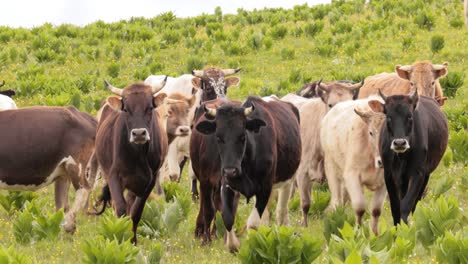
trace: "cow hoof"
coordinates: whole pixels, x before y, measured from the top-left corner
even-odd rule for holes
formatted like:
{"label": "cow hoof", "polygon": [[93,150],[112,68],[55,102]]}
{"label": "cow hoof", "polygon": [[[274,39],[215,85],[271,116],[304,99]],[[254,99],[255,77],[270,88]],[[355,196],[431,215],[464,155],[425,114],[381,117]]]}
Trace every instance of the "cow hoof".
{"label": "cow hoof", "polygon": [[75,220],[71,217],[67,215],[66,214],[64,221],[63,220],[62,225],[64,229],[67,233],[71,233],[73,234],[76,230],[76,224]]}
{"label": "cow hoof", "polygon": [[225,245],[227,249],[228,249],[230,253],[236,253],[239,251],[240,247],[240,243],[238,239],[235,235],[229,235],[228,233],[228,236],[226,240],[226,245]]}

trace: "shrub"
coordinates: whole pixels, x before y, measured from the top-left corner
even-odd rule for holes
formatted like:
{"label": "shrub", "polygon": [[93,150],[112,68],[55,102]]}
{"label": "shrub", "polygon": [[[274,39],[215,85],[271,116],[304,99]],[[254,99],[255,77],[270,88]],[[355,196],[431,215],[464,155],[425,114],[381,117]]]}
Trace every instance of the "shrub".
{"label": "shrub", "polygon": [[157,264],[161,262],[161,259],[163,255],[163,250],[161,244],[162,243],[152,243],[150,248],[149,251],[147,261],[148,264]]}
{"label": "shrub", "polygon": [[281,58],[284,60],[291,60],[295,58],[295,49],[293,48],[283,48],[281,51]]}
{"label": "shrub", "polygon": [[139,223],[138,233],[144,236],[152,238],[156,238],[160,237],[165,234],[166,230],[164,228],[164,224],[161,220],[161,210],[158,205],[155,201],[151,201],[146,203],[145,208],[143,212],[142,217]]}
{"label": "shrub", "polygon": [[114,62],[109,65],[108,64],[107,71],[109,76],[113,78],[116,78],[119,74],[120,70],[120,66],[119,64]]}
{"label": "shrub", "polygon": [[463,130],[457,131],[459,132],[453,131],[450,134],[449,141],[449,145],[452,150],[453,154],[453,159],[455,162],[459,162],[464,164],[468,164],[468,131],[461,129]]}
{"label": "shrub", "polygon": [[286,35],[288,31],[288,30],[285,26],[281,25],[277,25],[273,27],[272,27],[270,31],[270,35],[275,39],[283,39]]}
{"label": "shrub", "polygon": [[332,26],[331,32],[334,34],[339,34],[351,32],[353,27],[351,23],[346,21],[341,20],[337,22],[333,28]]}
{"label": "shrub", "polygon": [[120,243],[116,240],[112,240],[106,239],[99,235],[98,237],[85,240],[84,241],[82,248],[84,255],[82,260],[84,263],[97,264],[95,263],[103,264],[126,263],[136,263],[136,258],[139,252],[139,248],[134,246],[131,242],[127,241]]}
{"label": "shrub", "polygon": [[446,231],[444,236],[437,239],[437,244],[435,248],[436,258],[440,263],[447,263],[451,264],[464,263],[468,263],[468,237],[461,231],[457,232],[454,236],[450,231]]}
{"label": "shrub", "polygon": [[35,220],[33,223],[33,232],[39,240],[43,239],[47,239],[52,240],[57,238],[60,231],[60,225],[64,218],[64,214],[62,209],[54,213],[47,213],[47,215],[43,214],[36,215]]}
{"label": "shrub", "polygon": [[263,42],[264,42],[265,47],[267,50],[271,48],[273,44],[273,40],[271,38],[267,37],[265,37]]}
{"label": "shrub", "polygon": [[216,31],[222,31],[223,29],[223,24],[219,23],[208,23],[206,26],[205,30],[207,35],[210,36],[212,36],[215,32]]}
{"label": "shrub", "polygon": [[314,260],[321,254],[323,242],[319,239],[313,238],[307,234],[299,234],[294,228],[281,226],[269,228],[262,226],[257,230],[259,231],[252,230],[247,238],[242,245],[239,252],[238,257],[241,263],[310,263]]}
{"label": "shrub", "polygon": [[326,215],[323,222],[324,224],[324,235],[327,241],[329,241],[332,234],[336,235],[340,237],[341,235],[339,231],[340,228],[342,228],[346,221],[347,222],[351,224],[354,224],[355,220],[354,219],[354,214],[349,212],[344,209],[346,208],[342,206],[338,206],[335,210],[331,212]]}
{"label": "shrub", "polygon": [[464,129],[468,129],[468,105],[464,105],[463,107],[451,109],[447,111],[444,111],[449,121],[449,130],[459,131],[460,130]]}
{"label": "shrub", "polygon": [[320,44],[316,46],[316,50],[317,52],[320,56],[329,57],[333,54],[334,54],[334,49],[332,45],[326,43],[324,44]]}
{"label": "shrub", "polygon": [[202,70],[205,64],[205,62],[198,56],[191,56],[187,59],[186,66],[186,71],[189,72],[190,72],[195,69]]}
{"label": "shrub", "polygon": [[464,23],[462,17],[460,16],[456,16],[452,18],[449,22],[450,26],[454,28],[459,28],[463,27]]}
{"label": "shrub", "polygon": [[14,247],[14,246],[7,248],[0,246],[0,262],[4,264],[27,264],[32,263],[32,262],[29,256],[15,252]]}
{"label": "shrub", "polygon": [[412,47],[414,42],[414,38],[411,36],[403,38],[402,43],[402,50],[406,52],[407,51]]}
{"label": "shrub", "polygon": [[415,24],[419,27],[423,29],[431,30],[435,24],[435,16],[429,11],[423,10],[419,12],[418,13],[414,20]]}
{"label": "shrub", "polygon": [[436,200],[431,200],[429,206],[423,204],[419,202],[414,213],[414,219],[417,239],[427,248],[435,242],[437,238],[443,236],[445,231],[453,230],[456,225],[460,223],[460,210],[458,206],[458,201],[453,197],[449,195],[447,199],[441,196]]}
{"label": "shrub", "polygon": [[78,109],[80,108],[81,104],[81,94],[75,92],[70,98],[70,104],[74,106]]}
{"label": "shrub", "polygon": [[114,46],[112,51],[115,59],[118,60],[122,57],[123,53],[123,49],[122,46],[117,45],[115,46]]}
{"label": "shrub", "polygon": [[314,21],[316,22],[312,22],[305,24],[304,28],[304,32],[307,36],[311,37],[315,37],[314,36],[322,31],[324,27],[324,25],[322,21]]}
{"label": "shrub", "polygon": [[33,229],[33,224],[34,218],[33,214],[29,211],[25,210],[18,215],[13,224],[13,233],[16,241],[24,244],[29,243],[34,240]]}
{"label": "shrub", "polygon": [[329,204],[331,197],[331,195],[329,191],[314,190],[312,193],[312,202],[310,207],[309,214],[317,215],[321,215]]}
{"label": "shrub", "polygon": [[165,197],[166,202],[169,202],[173,200],[179,194],[183,192],[183,191],[180,184],[176,182],[168,181],[166,181],[161,184],[161,185],[164,191]]}
{"label": "shrub", "polygon": [[396,230],[396,237],[393,246],[390,251],[391,258],[397,262],[403,262],[409,258],[414,249],[416,242],[416,230],[413,226],[409,227],[404,223],[400,223]]}
{"label": "shrub", "polygon": [[258,50],[259,48],[260,50],[263,44],[263,34],[259,32],[256,32],[258,33],[254,33],[250,38],[250,40],[249,42],[251,47]]}
{"label": "shrub", "polygon": [[463,85],[464,81],[464,77],[463,73],[459,72],[449,72],[444,78],[440,79],[439,80],[440,83],[443,89],[444,95],[445,95],[452,98],[455,97],[456,94],[459,88]]}
{"label": "shrub", "polygon": [[432,191],[432,196],[437,199],[438,198],[443,194],[450,190],[454,184],[455,183],[455,179],[451,177],[442,177],[441,179],[437,181]]}
{"label": "shrub", "polygon": [[23,208],[23,206],[26,202],[31,201],[38,196],[34,192],[20,191],[8,191],[6,195],[0,193],[0,204],[6,212],[10,215],[11,215],[15,212]]}
{"label": "shrub", "polygon": [[171,45],[175,44],[179,42],[181,37],[178,31],[170,30],[163,33],[162,39],[167,43],[165,44]]}
{"label": "shrub", "polygon": [[110,240],[115,240],[121,243],[125,241],[129,241],[133,236],[132,227],[132,222],[128,216],[119,218],[115,216],[112,212],[105,214],[101,219],[98,228],[98,233],[104,238]]}
{"label": "shrub", "polygon": [[48,62],[54,60],[56,56],[56,52],[51,49],[47,48],[39,48],[34,54],[34,55],[38,61],[39,62]]}
{"label": "shrub", "polygon": [[445,41],[443,35],[433,35],[431,39],[431,45],[430,45],[432,53],[434,54],[437,53],[444,48]]}

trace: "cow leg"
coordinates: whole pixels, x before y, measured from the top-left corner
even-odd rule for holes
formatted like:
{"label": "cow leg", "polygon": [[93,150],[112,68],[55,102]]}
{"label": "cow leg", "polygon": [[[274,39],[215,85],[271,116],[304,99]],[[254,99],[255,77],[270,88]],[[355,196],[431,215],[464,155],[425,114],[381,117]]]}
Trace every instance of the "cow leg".
{"label": "cow leg", "polygon": [[410,212],[414,210],[418,201],[419,194],[424,191],[425,186],[423,186],[425,181],[424,177],[425,175],[420,171],[414,168],[409,174],[411,180],[408,187],[408,190],[401,202],[401,217],[406,224]]}
{"label": "cow leg", "polygon": [[222,210],[222,216],[227,232],[226,243],[225,245],[230,252],[237,252],[240,247],[240,243],[236,236],[235,231],[233,227],[235,219],[236,207],[237,209],[236,195],[234,191],[226,185],[223,185],[221,190]]}
{"label": "cow leg", "polygon": [[349,169],[348,170],[344,169],[347,170],[343,176],[344,180],[344,184],[349,195],[350,196],[351,204],[355,212],[357,217],[356,219],[358,224],[362,226],[362,217],[365,211],[366,207],[366,202],[361,184],[359,174],[357,171],[353,171]]}
{"label": "cow leg", "polygon": [[295,175],[297,175],[297,183],[299,191],[301,207],[302,209],[302,225],[307,227],[308,223],[308,213],[310,208],[311,200],[311,183],[310,178],[309,178],[307,173],[300,173]]}
{"label": "cow leg", "polygon": [[391,170],[384,170],[384,175],[385,183],[390,202],[391,210],[394,223],[395,226],[399,224],[400,222],[400,202],[399,193],[395,183],[393,180],[393,176]]}
{"label": "cow leg", "polygon": [[168,152],[165,160],[165,164],[167,167],[167,175],[171,181],[177,181],[180,177],[180,171],[179,160],[177,144],[175,141],[170,144],[168,148]]}
{"label": "cow leg", "polygon": [[378,236],[378,221],[380,216],[387,192],[385,185],[383,185],[375,191],[372,198],[371,203],[371,224],[372,230],[376,236],[377,234]]}
{"label": "cow leg", "polygon": [[197,179],[195,174],[191,165],[191,163],[189,160],[189,166],[188,164],[189,172],[189,177],[191,180],[191,185],[192,199],[193,201],[197,201],[199,197],[199,193],[197,187]]}
{"label": "cow leg", "polygon": [[292,180],[288,180],[288,181],[285,185],[278,189],[278,199],[276,213],[276,220],[278,225],[289,225],[289,212],[288,206],[291,190],[292,192],[293,182],[295,182],[291,179]]}
{"label": "cow leg", "polygon": [[[213,187],[210,183],[202,185],[201,184],[202,199],[200,203],[203,213],[201,216],[202,218],[201,234],[203,234],[203,244],[208,244],[211,240],[210,231],[211,223],[214,218],[215,214],[215,210],[213,206],[212,198],[213,192]],[[199,231],[201,231],[196,229],[196,233]],[[197,226],[199,222],[198,220],[197,220]],[[199,228],[198,226],[197,227],[197,229]]]}
{"label": "cow leg", "polygon": [[126,211],[126,202],[123,196],[123,191],[121,186],[118,180],[118,172],[112,171],[111,172],[109,176],[108,184],[112,199],[116,216],[119,217],[125,215]]}
{"label": "cow leg", "polygon": [[[180,173],[178,174],[181,175],[182,175],[183,169],[188,159],[188,157],[187,156],[183,156],[183,157],[179,164]],[[180,181],[180,177],[179,175],[178,181],[179,183]]]}
{"label": "cow leg", "polygon": [[[417,197],[417,201],[420,201],[422,198],[426,189],[430,175],[431,174],[426,174],[424,177],[424,182],[419,194],[418,199]],[[416,207],[415,205],[412,210],[412,212],[413,214]]]}
{"label": "cow leg", "polygon": [[56,179],[54,184],[55,190],[55,202],[57,212],[59,209],[63,208],[65,213],[66,212],[67,212],[69,208],[69,203],[68,198],[69,200],[69,194],[70,180],[66,177],[63,177],[63,176]]}
{"label": "cow leg", "polygon": [[126,214],[129,215],[130,215],[131,211],[131,207],[132,208],[134,204],[136,199],[136,195],[132,192],[131,191],[127,191],[126,196],[126,205],[127,203],[126,210]]}
{"label": "cow leg", "polygon": [[334,163],[333,165],[333,161],[329,160],[328,162],[325,161],[326,176],[328,183],[329,189],[331,194],[331,198],[330,203],[326,210],[327,211],[331,211],[335,210],[338,205],[342,204],[342,184],[339,178],[338,179],[338,175],[343,175],[338,172]]}

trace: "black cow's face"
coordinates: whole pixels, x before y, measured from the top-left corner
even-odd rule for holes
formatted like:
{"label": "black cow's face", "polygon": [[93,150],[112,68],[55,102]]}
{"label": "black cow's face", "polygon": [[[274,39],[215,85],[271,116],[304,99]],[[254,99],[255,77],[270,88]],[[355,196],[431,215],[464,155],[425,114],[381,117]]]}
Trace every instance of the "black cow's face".
{"label": "black cow's face", "polygon": [[242,176],[241,164],[244,157],[247,143],[247,131],[258,133],[261,127],[266,125],[264,121],[260,119],[250,119],[249,117],[254,110],[253,106],[248,108],[240,107],[235,107],[231,105],[227,105],[216,109],[205,108],[206,114],[216,118],[213,120],[206,120],[199,123],[196,127],[197,130],[202,133],[208,135],[215,134],[219,153],[221,160],[221,168],[222,176],[229,180]]}
{"label": "black cow's face", "polygon": [[159,122],[153,117],[157,114],[153,111],[155,108],[166,96],[165,94],[161,94],[156,97],[153,97],[153,93],[151,87],[140,84],[135,84],[123,90],[122,97],[117,97],[113,96],[108,98],[107,101],[111,107],[119,111],[123,118],[125,126],[124,129],[128,137],[129,143],[139,145],[148,143],[151,139],[151,129],[153,122]]}
{"label": "black cow's face", "polygon": [[381,95],[385,101],[385,104],[381,104],[369,105],[375,112],[383,112],[386,116],[385,122],[386,124],[386,129],[388,133],[391,144],[389,148],[396,153],[404,153],[410,149],[410,138],[413,133],[413,115],[418,102],[418,96],[417,91],[411,96],[401,95],[397,95],[386,97],[382,94]]}
{"label": "black cow's face", "polygon": [[202,101],[212,100],[226,96],[227,90],[229,87],[238,85],[240,81],[240,77],[232,77],[226,78],[226,76],[236,73],[241,69],[229,69],[209,68],[202,71],[193,70],[193,75],[197,77],[192,79],[192,83],[195,88],[201,89],[203,93],[202,97]]}

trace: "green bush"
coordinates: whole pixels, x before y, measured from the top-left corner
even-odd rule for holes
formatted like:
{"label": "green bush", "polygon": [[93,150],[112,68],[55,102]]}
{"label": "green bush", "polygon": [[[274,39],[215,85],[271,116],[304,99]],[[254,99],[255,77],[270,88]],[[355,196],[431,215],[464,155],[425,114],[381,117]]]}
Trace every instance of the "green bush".
{"label": "green bush", "polygon": [[272,46],[273,44],[273,40],[271,38],[267,37],[265,37],[263,43],[264,41],[265,49],[269,50]]}
{"label": "green bush", "polygon": [[323,242],[317,238],[313,238],[307,234],[299,234],[294,228],[281,226],[269,228],[262,226],[256,231],[254,230],[250,231],[248,238],[244,241],[239,251],[238,258],[241,263],[310,263],[314,260],[321,254]]}
{"label": "green bush", "polygon": [[29,256],[14,251],[14,246],[9,246],[11,247],[7,248],[0,246],[0,263],[5,264],[27,264],[32,263],[32,262]]}
{"label": "green bush", "polygon": [[444,36],[442,35],[433,35],[431,39],[431,43],[430,47],[433,54],[437,53],[444,48],[445,43]]}
{"label": "green bush", "polygon": [[312,202],[310,207],[309,214],[312,214],[318,216],[323,214],[329,203],[331,198],[331,195],[329,191],[314,190],[312,193]]}
{"label": "green bush", "polygon": [[177,43],[180,41],[181,37],[179,33],[180,32],[170,30],[163,33],[162,39],[167,43],[165,44],[172,45]]}
{"label": "green bush", "polygon": [[325,237],[327,241],[329,241],[332,234],[339,236],[337,237],[342,237],[338,229],[343,228],[343,227],[346,222],[352,224],[350,225],[354,225],[355,221],[354,217],[354,213],[353,213],[349,211],[345,210],[346,208],[342,206],[338,206],[334,211],[327,213],[323,221],[324,227],[324,237]]}
{"label": "green bush", "polygon": [[275,39],[283,39],[286,35],[288,31],[287,27],[282,25],[276,25],[270,29],[270,35]]}
{"label": "green bush", "polygon": [[164,253],[163,250],[161,243],[152,243],[150,248],[149,251],[147,261],[148,264],[157,264],[161,262],[161,259]]}
{"label": "green bush", "polygon": [[463,18],[460,16],[456,16],[452,18],[449,22],[450,26],[454,28],[462,28],[464,24]]}
{"label": "green bush", "polygon": [[22,191],[8,191],[5,196],[5,194],[4,193],[0,193],[0,204],[4,210],[9,214],[7,215],[12,215],[17,211],[23,208],[23,206],[26,202],[31,201],[38,196],[34,192]]}
{"label": "green bush", "polygon": [[446,231],[452,230],[458,225],[460,225],[460,211],[458,201],[452,196],[448,196],[447,199],[442,196],[435,200],[431,200],[429,205],[424,204],[420,201],[417,206],[413,216],[414,218],[417,239],[427,248],[435,242],[437,238],[443,236]]}
{"label": "green bush", "polygon": [[133,236],[132,227],[132,222],[129,216],[118,218],[113,214],[114,213],[109,211],[109,213],[107,213],[103,216],[101,218],[99,225],[97,229],[99,234],[104,238],[110,240],[115,240],[121,243],[125,241],[129,241]]}
{"label": "green bush", "polygon": [[60,232],[60,225],[64,218],[64,214],[62,209],[57,212],[53,213],[41,214],[35,216],[35,220],[33,223],[33,232],[38,239],[40,240],[44,239],[53,240],[57,238]]}
{"label": "green bush", "polygon": [[[173,200],[177,195],[182,193],[183,191],[180,184],[176,182],[168,181],[166,181],[161,184],[161,185],[164,191],[166,202],[169,202]],[[194,68],[197,69],[201,69],[199,68]]]}
{"label": "green bush", "polygon": [[453,131],[450,134],[449,141],[449,145],[452,150],[453,154],[453,159],[455,162],[459,162],[465,165],[468,164],[468,131],[461,129],[463,130],[457,131],[459,132]]}
{"label": "green bush", "polygon": [[418,13],[415,17],[414,21],[417,26],[423,29],[431,30],[434,27],[435,23],[435,17],[433,13],[432,15],[432,12],[426,10],[422,10],[418,12]]}
{"label": "green bush", "polygon": [[120,65],[117,63],[112,63],[108,65],[107,70],[108,74],[110,77],[115,78],[119,75],[120,69]]}
{"label": "green bush", "polygon": [[286,47],[281,50],[281,58],[284,60],[291,60],[295,58],[296,53],[294,48],[290,48]]}
{"label": "green bush", "polygon": [[52,49],[46,48],[39,48],[34,54],[38,62],[48,62],[54,60],[56,57],[56,53]]}
{"label": "green bush", "polygon": [[29,243],[34,240],[33,230],[33,226],[34,216],[30,211],[26,210],[25,210],[18,215],[13,223],[13,233],[16,241],[20,243],[25,244]]}
{"label": "green bush", "polygon": [[411,36],[403,38],[402,43],[402,50],[406,52],[407,51],[412,47],[414,42],[414,38]]}
{"label": "green bush", "polygon": [[187,72],[191,72],[193,70],[201,70],[204,68],[205,64],[204,60],[201,59],[200,56],[191,56],[187,59],[186,66],[186,70]]}
{"label": "green bush", "polygon": [[440,83],[443,89],[444,95],[452,98],[455,97],[458,90],[463,84],[464,82],[464,77],[463,73],[459,72],[449,72],[444,78],[440,79],[439,80]]}
{"label": "green bush", "polygon": [[136,263],[136,259],[139,252],[139,248],[134,246],[131,242],[127,241],[120,243],[116,240],[112,240],[106,239],[101,236],[96,236],[98,237],[88,239],[83,241],[82,249],[84,254],[82,259],[83,263],[96,264],[132,263]]}
{"label": "green bush", "polygon": [[319,20],[305,24],[304,28],[304,32],[307,36],[312,37],[313,37],[319,33],[323,30],[324,26],[323,22]]}
{"label": "green bush", "polygon": [[437,243],[435,247],[436,258],[438,262],[443,263],[455,264],[462,263],[468,263],[468,238],[466,232],[460,231],[454,235],[450,232],[446,231],[444,236],[437,239]]}
{"label": "green bush", "polygon": [[263,44],[263,34],[259,32],[255,32],[250,38],[250,40],[249,42],[251,47],[258,50],[259,48],[260,50]]}
{"label": "green bush", "polygon": [[121,58],[123,54],[123,50],[122,46],[118,45],[117,45],[113,47],[112,52],[114,56],[115,59],[117,60],[121,59]]}
{"label": "green bush", "polygon": [[331,32],[334,34],[340,34],[347,33],[352,31],[353,27],[351,23],[346,21],[340,20],[331,28]]}

